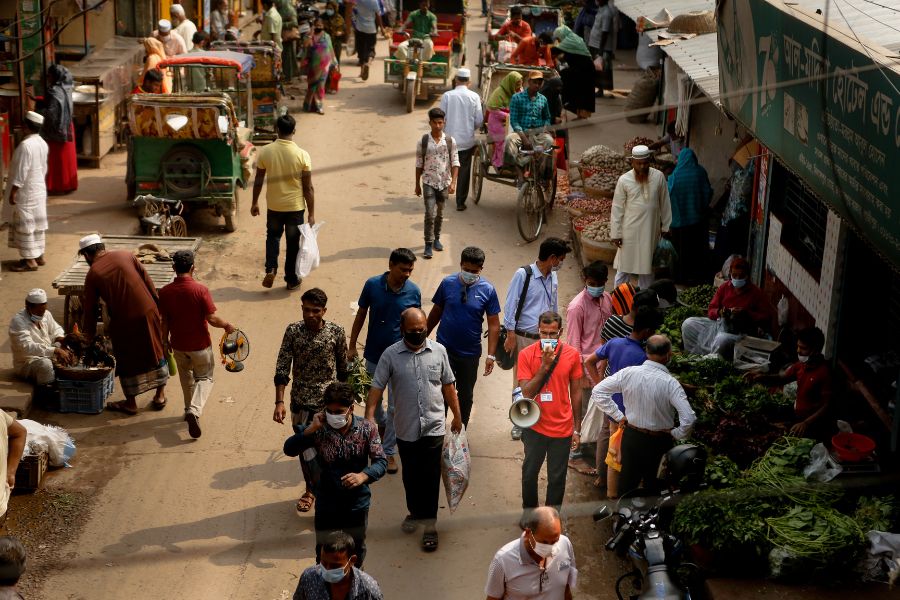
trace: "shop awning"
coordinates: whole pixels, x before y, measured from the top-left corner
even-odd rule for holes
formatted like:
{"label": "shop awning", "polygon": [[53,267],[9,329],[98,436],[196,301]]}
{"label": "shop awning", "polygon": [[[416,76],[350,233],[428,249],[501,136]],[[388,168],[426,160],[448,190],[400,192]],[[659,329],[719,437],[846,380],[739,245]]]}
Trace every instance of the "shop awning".
{"label": "shop awning", "polygon": [[889,50],[900,52],[900,5],[896,1],[842,0],[836,3],[832,0],[799,0],[793,7],[809,14],[814,14],[818,10],[822,11],[822,19],[827,9],[828,21],[832,25],[852,30],[861,40],[873,42]]}
{"label": "shop awning", "polygon": [[617,0],[615,4],[616,8],[631,19],[636,20],[642,16],[653,17],[663,9],[667,9],[674,16],[691,12],[711,10],[715,10],[715,0]]}
{"label": "shop awning", "polygon": [[705,95],[716,105],[720,104],[718,53],[717,33],[710,33],[697,36],[691,39],[680,39],[671,44],[662,47],[663,51],[689,76]]}

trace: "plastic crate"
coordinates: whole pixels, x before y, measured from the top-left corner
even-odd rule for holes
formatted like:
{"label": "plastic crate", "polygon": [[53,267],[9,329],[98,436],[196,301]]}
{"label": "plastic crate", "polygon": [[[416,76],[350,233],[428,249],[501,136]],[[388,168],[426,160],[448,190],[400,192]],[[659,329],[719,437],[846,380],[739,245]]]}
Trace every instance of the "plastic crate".
{"label": "plastic crate", "polygon": [[104,379],[97,381],[82,381],[58,379],[59,399],[59,412],[66,413],[97,414],[103,412],[106,399],[112,394],[114,387],[114,371],[112,370]]}

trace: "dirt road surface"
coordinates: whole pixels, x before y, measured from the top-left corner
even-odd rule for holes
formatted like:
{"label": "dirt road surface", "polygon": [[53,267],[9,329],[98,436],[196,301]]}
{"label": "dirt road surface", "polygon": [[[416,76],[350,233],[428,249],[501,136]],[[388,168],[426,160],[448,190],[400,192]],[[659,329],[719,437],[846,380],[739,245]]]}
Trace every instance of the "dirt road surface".
{"label": "dirt road surface", "polygon": [[[246,331],[252,344],[245,371],[235,374],[217,369],[215,386],[202,420],[203,438],[192,440],[182,419],[181,390],[176,377],[166,390],[170,405],[162,413],[146,409],[134,418],[108,412],[96,416],[35,413],[32,418],[65,426],[79,443],[73,467],[49,475],[50,489],[92,491],[95,504],[81,535],[62,549],[60,563],[43,585],[44,598],[110,600],[153,598],[278,600],[291,597],[301,571],[313,563],[313,516],[293,510],[301,488],[297,462],[282,455],[281,446],[291,430],[272,421],[274,362],[286,323],[300,318],[299,291],[288,292],[280,278],[272,290],[262,288],[265,217],[249,217],[250,189],[243,192],[238,232],[227,235],[213,217],[198,213],[189,218],[189,234],[205,238],[197,260],[197,278],[211,289],[221,315]],[[345,58],[340,94],[327,97],[325,116],[299,114],[296,141],[312,155],[322,266],[303,282],[303,289],[320,286],[329,294],[328,317],[349,330],[363,279],[386,270],[390,249],[406,245],[420,255],[423,247],[422,201],[414,196],[414,146],[427,130],[427,102],[406,115],[399,92],[382,82],[380,60],[365,84],[358,79],[358,69]],[[473,471],[467,498],[452,517],[444,507],[439,514],[440,549],[429,555],[419,549],[419,536],[404,536],[399,525],[406,513],[400,475],[388,475],[374,485],[366,568],[379,582],[387,598],[467,600],[482,597],[487,568],[496,549],[519,534],[521,444],[509,440],[510,373],[497,369],[492,376],[479,379],[470,431]],[[1,293],[7,322],[29,288],[41,286],[51,291],[51,280],[70,264],[80,236],[90,232],[129,234],[138,231],[133,210],[124,203],[124,152],[105,157],[102,170],[81,169],[79,191],[68,196],[51,198],[47,266],[34,273],[4,273]],[[535,260],[538,244],[524,245],[515,229],[513,189],[486,181],[481,204],[458,213],[448,204],[442,239],[446,249],[430,261],[418,260],[412,278],[422,290],[426,310],[441,278],[458,270],[459,252],[469,244],[486,250],[485,277],[495,283],[503,299],[514,268]],[[576,542],[581,578],[579,598],[612,598],[611,583],[623,568],[599,548],[601,533],[587,517],[598,497],[585,477],[570,470],[568,531]],[[580,128],[572,134],[576,153],[599,141],[617,147],[637,132],[652,135],[656,128],[629,126],[619,122]],[[560,303],[562,308],[581,287],[576,259],[571,255],[560,273]],[[477,41],[484,38],[482,18],[470,20],[469,63],[475,62]],[[556,210],[546,234],[564,234],[564,216]],[[598,101],[598,115],[622,109],[619,101]],[[61,321],[62,298],[53,296],[49,307]],[[8,341],[3,337],[2,367],[10,366]],[[303,93],[296,90],[292,108],[299,107]],[[378,56],[385,56],[386,44],[379,41]],[[11,250],[4,249],[3,260],[15,258]],[[152,395],[144,395],[138,404],[145,407]],[[118,383],[112,400],[122,398]]]}

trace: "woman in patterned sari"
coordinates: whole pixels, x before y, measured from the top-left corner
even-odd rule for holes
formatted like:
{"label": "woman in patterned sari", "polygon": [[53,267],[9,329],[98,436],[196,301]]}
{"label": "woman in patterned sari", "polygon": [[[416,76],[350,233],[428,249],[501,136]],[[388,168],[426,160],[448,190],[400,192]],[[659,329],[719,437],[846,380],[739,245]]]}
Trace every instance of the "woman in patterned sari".
{"label": "woman in patterned sari", "polygon": [[324,23],[321,18],[317,18],[314,23],[313,33],[309,37],[305,72],[308,84],[308,88],[304,102],[304,111],[324,114],[324,101],[328,76],[331,65],[335,58],[331,38],[324,30]]}

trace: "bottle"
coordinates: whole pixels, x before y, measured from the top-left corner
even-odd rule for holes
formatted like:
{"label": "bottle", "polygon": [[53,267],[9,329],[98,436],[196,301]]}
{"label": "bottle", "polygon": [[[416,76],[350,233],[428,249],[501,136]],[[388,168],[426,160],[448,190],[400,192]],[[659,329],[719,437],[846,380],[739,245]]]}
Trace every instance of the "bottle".
{"label": "bottle", "polygon": [[513,404],[520,400],[524,398],[521,387],[516,387],[512,392],[512,402]]}

